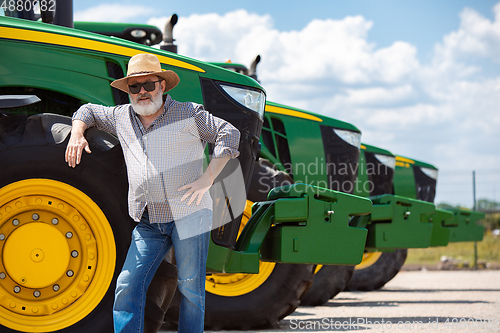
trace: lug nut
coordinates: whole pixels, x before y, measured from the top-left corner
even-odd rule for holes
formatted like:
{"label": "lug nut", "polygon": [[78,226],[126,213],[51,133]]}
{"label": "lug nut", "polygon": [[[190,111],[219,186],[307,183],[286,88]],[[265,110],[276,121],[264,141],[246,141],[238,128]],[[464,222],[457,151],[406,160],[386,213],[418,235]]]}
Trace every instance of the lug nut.
{"label": "lug nut", "polygon": [[0,275],[0,279],[5,279],[6,278],[6,274],[3,272],[1,272]]}
{"label": "lug nut", "polygon": [[67,238],[69,239],[73,237],[73,234],[71,232],[67,232],[66,235]]}
{"label": "lug nut", "polygon": [[78,257],[79,254],[78,251],[74,250],[71,252],[71,256],[74,258]]}
{"label": "lug nut", "polygon": [[33,220],[38,220],[39,219],[39,215],[35,213],[32,215]]}
{"label": "lug nut", "polygon": [[67,274],[68,277],[72,277],[74,274],[75,273],[71,270],[69,270],[68,269]]}
{"label": "lug nut", "polygon": [[5,235],[4,234],[0,234],[0,241],[6,240],[5,239]]}
{"label": "lug nut", "polygon": [[18,286],[16,286],[15,285],[14,290],[15,293],[19,293],[21,290],[22,289]]}
{"label": "lug nut", "polygon": [[56,292],[60,290],[60,286],[57,284],[56,283],[53,287],[53,290]]}
{"label": "lug nut", "polygon": [[33,296],[37,298],[40,297],[41,293],[41,292],[37,290],[33,292]]}
{"label": "lug nut", "polygon": [[55,225],[57,225],[59,221],[58,220],[57,218],[53,218],[52,220],[52,224]]}
{"label": "lug nut", "polygon": [[19,220],[18,219],[14,219],[12,222],[14,226],[18,226],[19,224]]}

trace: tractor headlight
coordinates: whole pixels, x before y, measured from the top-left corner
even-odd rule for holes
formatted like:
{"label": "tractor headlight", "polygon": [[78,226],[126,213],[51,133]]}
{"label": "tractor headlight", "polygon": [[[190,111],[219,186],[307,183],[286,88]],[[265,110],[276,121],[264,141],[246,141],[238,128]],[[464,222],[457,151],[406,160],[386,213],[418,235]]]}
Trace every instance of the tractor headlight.
{"label": "tractor headlight", "polygon": [[219,84],[222,89],[232,98],[237,102],[242,105],[251,110],[259,114],[260,117],[263,118],[266,98],[264,92],[259,90],[255,90],[247,89],[240,87],[232,86],[223,84]]}
{"label": "tractor headlight", "polygon": [[374,154],[375,157],[379,162],[392,169],[395,169],[396,161],[395,156],[386,155],[380,154]]}
{"label": "tractor headlight", "polygon": [[420,167],[421,171],[429,177],[435,180],[437,180],[438,174],[438,170],[436,169],[428,168],[424,167]]}
{"label": "tractor headlight", "polygon": [[146,36],[147,35],[146,31],[145,31],[141,29],[135,29],[130,32],[130,33],[132,37],[137,38],[142,38]]}
{"label": "tractor headlight", "polygon": [[361,133],[347,130],[337,129],[333,128],[334,132],[342,139],[351,145],[356,147],[356,148],[360,149],[361,141]]}

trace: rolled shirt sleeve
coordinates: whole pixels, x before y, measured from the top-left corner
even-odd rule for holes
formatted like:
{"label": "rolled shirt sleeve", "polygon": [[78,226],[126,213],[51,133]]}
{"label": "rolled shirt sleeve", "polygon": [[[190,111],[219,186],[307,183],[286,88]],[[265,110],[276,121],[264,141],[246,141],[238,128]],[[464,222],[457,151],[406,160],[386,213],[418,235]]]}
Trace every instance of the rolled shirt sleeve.
{"label": "rolled shirt sleeve", "polygon": [[92,127],[96,127],[100,129],[110,133],[116,136],[116,115],[117,109],[121,106],[112,107],[108,107],[100,105],[88,103],[81,106],[73,115],[72,120],[81,120],[86,124],[88,128]]}
{"label": "rolled shirt sleeve", "polygon": [[196,104],[193,103],[192,116],[195,120],[192,124],[190,130],[194,135],[198,135],[201,139],[215,145],[212,158],[222,158],[228,156],[233,159],[239,156],[239,151],[240,133],[238,129],[228,122],[220,118],[214,116],[210,113],[206,111],[202,105]]}

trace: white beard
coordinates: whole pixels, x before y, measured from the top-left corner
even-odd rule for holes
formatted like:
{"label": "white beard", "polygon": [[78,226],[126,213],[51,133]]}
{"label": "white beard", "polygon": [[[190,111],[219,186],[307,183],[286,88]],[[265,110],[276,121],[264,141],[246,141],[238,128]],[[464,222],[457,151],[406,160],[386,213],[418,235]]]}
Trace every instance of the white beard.
{"label": "white beard", "polygon": [[[138,114],[142,116],[149,116],[155,113],[159,110],[163,103],[162,94],[158,93],[153,95],[151,94],[143,94],[137,95],[135,99],[131,97],[129,98],[133,107],[134,111]],[[146,102],[142,101],[139,105],[138,101],[140,97],[151,97],[150,101]]]}

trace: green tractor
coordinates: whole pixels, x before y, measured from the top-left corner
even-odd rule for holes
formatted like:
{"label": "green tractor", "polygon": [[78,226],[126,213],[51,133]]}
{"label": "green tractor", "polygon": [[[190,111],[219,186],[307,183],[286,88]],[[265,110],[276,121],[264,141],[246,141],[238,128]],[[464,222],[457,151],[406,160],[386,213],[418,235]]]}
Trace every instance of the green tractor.
{"label": "green tractor", "polygon": [[[134,42],[100,35],[72,28],[72,9],[67,2],[59,2],[55,16],[49,7],[36,12],[23,1],[23,11],[5,9],[0,17],[0,47],[3,53],[0,68],[0,166],[3,172],[0,178],[0,323],[3,332],[109,332],[112,328],[111,312],[115,281],[125,257],[134,223],[127,214],[127,180],[122,152],[116,137],[95,129],[88,130],[86,136],[92,150],[75,170],[64,164],[64,153],[69,137],[72,113],[81,105],[88,102],[109,105],[128,103],[128,96],[110,87],[109,82],[124,76],[130,57],[138,53],[153,53],[159,58],[163,69],[176,70],[182,82],[170,93],[175,100],[202,103],[212,113],[231,122],[241,131],[240,154],[236,164],[228,165],[225,174],[241,173],[241,181],[234,183],[219,177],[214,188],[223,195],[214,201],[214,223],[220,227],[212,231],[207,272],[207,313],[207,328],[256,327],[275,324],[299,305],[300,299],[312,283],[314,264],[335,264],[356,265],[361,261],[366,237],[366,229],[349,226],[351,217],[369,214],[372,204],[370,200],[318,186],[295,184],[272,190],[266,201],[258,202],[250,210],[231,192],[235,189],[249,191],[260,148],[259,139],[264,121],[265,91],[253,78],[169,52]],[[268,277],[235,291],[236,282],[265,271]],[[356,163],[359,151],[346,146],[346,152]],[[348,131],[358,138],[360,133],[353,128]],[[257,305],[247,303],[249,299],[258,299]],[[326,128],[326,132],[334,136],[334,130]],[[279,135],[279,127],[271,127]],[[353,171],[347,177],[353,179]]]}
{"label": "green tractor", "polygon": [[[482,241],[484,234],[484,227],[477,223],[484,218],[484,213],[477,211],[457,208],[444,210],[436,209],[436,214],[440,213],[438,218],[439,222],[435,223],[435,217],[429,217],[433,223],[433,229],[431,241],[431,246],[445,246],[450,242],[461,242]],[[394,180],[394,192],[399,195],[415,198],[423,201],[434,202],[438,169],[432,165],[402,156],[396,156],[396,166]]]}
{"label": "green tractor", "polygon": [[[351,221],[350,225],[368,228],[368,237],[362,262],[356,266],[353,275],[344,290],[351,291],[359,290],[366,291],[379,289],[392,279],[400,270],[406,258],[408,248],[424,248],[436,246],[446,246],[449,241],[481,241],[485,229],[475,223],[485,215],[479,212],[463,210],[437,210],[433,204],[436,188],[438,170],[433,165],[399,156],[395,156],[387,150],[362,143],[356,190],[356,195],[370,198],[373,203],[372,214]],[[321,295],[320,291],[313,285],[309,293]],[[330,269],[342,271],[333,265]],[[321,304],[320,300],[312,304]]]}
{"label": "green tractor", "polygon": [[[345,290],[370,290],[379,289],[394,277],[399,271],[404,263],[407,253],[407,248],[420,248],[440,246],[446,246],[449,242],[472,241],[482,241],[485,228],[477,224],[479,220],[484,219],[484,214],[476,211],[454,209],[450,210],[432,209],[431,205],[425,205],[426,201],[433,204],[436,191],[438,169],[433,165],[401,156],[395,156],[388,152],[384,154],[375,147],[366,145],[364,153],[367,162],[376,158],[382,161],[390,159],[394,167],[392,184],[376,175],[370,177],[376,188],[383,189],[383,192],[370,193],[370,196],[385,194],[394,194],[400,197],[416,199],[415,203],[427,211],[420,214],[420,223],[415,223],[412,227],[407,222],[411,219],[400,220],[399,227],[396,220],[392,219],[390,227],[387,223],[388,219],[375,218],[371,226],[368,226],[369,234],[367,241],[366,251],[362,263],[357,266],[351,280]],[[385,205],[380,205],[381,197],[371,198],[374,204],[371,216],[377,215],[377,210],[386,209]],[[391,244],[390,232],[393,232],[392,238],[397,244]],[[408,236],[412,235],[411,239],[405,239],[402,235]],[[356,193],[362,196],[367,196],[367,193]],[[377,219],[383,223],[377,224]],[[378,232],[379,238],[374,235]]]}
{"label": "green tractor", "polygon": [[[315,280],[312,287],[302,300],[303,305],[321,305],[342,290],[372,290],[381,288],[397,274],[403,265],[407,255],[407,248],[425,248],[431,246],[446,246],[449,241],[475,241],[482,240],[484,229],[475,223],[485,215],[479,212],[459,210],[450,211],[436,210],[433,204],[435,194],[438,169],[429,164],[394,155],[389,151],[366,144],[361,144],[356,180],[351,184],[355,195],[372,199],[374,205],[371,214],[360,218],[352,219],[349,225],[368,228],[368,236],[362,262],[354,268],[343,266],[317,266],[315,270]],[[263,147],[261,156],[272,161],[277,168],[286,172],[294,171],[283,166],[290,160],[298,161],[311,162],[310,154],[314,154],[328,166],[331,161],[320,152],[315,151],[313,147],[320,145],[316,140],[309,137],[320,136],[320,131],[316,130],[316,135],[308,130],[304,141],[299,140],[304,132],[301,128],[309,129],[305,123],[318,121],[318,115],[307,111],[277,105],[267,102],[265,122],[277,122],[275,113],[296,117],[294,125],[292,120],[287,122],[288,140],[294,147],[284,149],[287,160],[284,164],[282,156],[276,159],[276,153],[284,140],[274,134],[269,134],[265,125],[261,137]],[[228,62],[214,64],[247,75],[251,72],[255,76],[255,67],[261,57],[257,57],[249,71],[244,65]],[[314,168],[312,174],[302,176],[307,182],[323,182],[326,180],[314,178],[317,174]],[[340,168],[342,161],[336,160],[336,167]],[[337,190],[349,191],[351,186]],[[292,154],[286,153],[287,149],[294,150]]]}
{"label": "green tractor", "polygon": [[[335,189],[375,200],[390,200],[392,196],[379,197],[394,194],[393,183],[396,165],[396,157],[389,151],[359,142],[360,137],[356,138],[358,149],[357,157],[345,153],[345,148],[335,144],[328,146],[323,130],[318,128],[315,124],[323,121],[326,117],[307,111],[273,103],[267,101],[264,126],[261,136],[262,149],[260,157],[264,159],[260,164],[270,163],[275,168],[293,177],[292,181],[316,184],[326,188],[336,186]],[[322,305],[343,290],[372,290],[380,288],[398,273],[405,261],[408,247],[429,247],[428,241],[418,242],[412,241],[429,232],[430,223],[426,225],[419,223],[419,218],[434,211],[434,206],[416,202],[411,204],[408,213],[414,213],[410,220],[415,227],[416,235],[400,228],[402,219],[395,216],[385,216],[381,222],[389,229],[385,231],[399,236],[401,248],[395,248],[393,243],[390,248],[377,248],[373,241],[382,232],[377,232],[382,225],[370,220],[371,215],[350,220],[350,226],[365,227],[369,230],[362,262],[357,267],[340,265],[317,265],[315,269],[315,279],[311,288],[301,301],[303,305]],[[255,73],[255,67],[261,57],[257,57],[249,70],[243,65],[229,62],[213,64],[244,74]],[[400,196],[417,197],[414,193],[400,193],[408,186],[415,186],[414,179],[404,175],[398,179],[398,185],[403,181],[409,182],[398,188]],[[254,175],[255,181],[250,189],[249,197],[251,200],[257,184],[263,183],[262,178],[268,178],[265,171],[258,175]],[[310,168],[298,178],[294,177],[293,163],[299,166],[305,165]],[[346,123],[330,119],[339,130],[351,130],[355,127]],[[332,184],[332,179],[319,171],[329,169],[339,178],[343,173],[343,177]],[[374,205],[372,214],[378,207],[388,209],[385,205]],[[401,203],[396,201],[390,204],[400,207]],[[346,137],[353,138],[354,134],[347,132]],[[265,196],[255,197],[260,200],[265,200]],[[275,181],[274,187],[281,184]],[[336,154],[339,158],[330,158]],[[351,175],[347,176],[350,169]]]}
{"label": "green tractor", "polygon": [[[7,96],[37,95],[42,101],[28,105],[4,105],[0,122],[0,162],[3,171],[0,180],[0,250],[2,257],[0,264],[0,324],[7,330],[45,332],[64,329],[69,332],[88,331],[108,332],[112,328],[111,312],[116,277],[120,270],[130,242],[130,233],[135,224],[127,215],[127,178],[121,149],[116,138],[93,128],[86,133],[93,153],[85,156],[81,165],[73,171],[64,164],[64,152],[71,126],[71,115],[81,104],[89,102],[111,105],[128,103],[128,96],[108,86],[111,81],[124,76],[129,58],[135,54],[145,52],[157,54],[164,69],[174,69],[183,81],[171,94],[177,100],[203,103],[215,114],[231,121],[242,133],[239,163],[244,181],[251,174],[258,148],[265,94],[261,86],[250,78],[225,71],[214,66],[139,44],[33,20],[34,12],[6,11],[0,22],[2,58],[0,81],[0,95]],[[213,233],[214,244],[229,246],[231,224],[237,227],[242,215],[235,210],[234,219]],[[227,212],[231,209],[224,200],[218,211]],[[61,11],[56,15],[71,15]],[[244,99],[247,95],[251,98],[245,103]]]}
{"label": "green tractor", "polygon": [[[394,155],[386,150],[365,144],[360,144],[359,157],[359,164],[355,163],[350,150],[339,144],[329,145],[322,125],[317,125],[329,118],[306,111],[267,102],[264,124],[261,136],[262,149],[261,156],[272,163],[276,167],[292,176],[295,182],[303,182],[352,193],[358,196],[369,198],[374,203],[370,214],[353,218],[349,223],[350,227],[367,228],[368,233],[362,262],[354,268],[340,265],[316,266],[314,285],[301,301],[305,305],[321,305],[342,290],[372,290],[381,288],[398,273],[405,261],[408,248],[426,248],[432,246],[446,246],[448,241],[482,241],[483,227],[477,225],[477,221],[485,216],[480,212],[460,210],[448,211],[436,209],[433,203],[437,178],[437,169],[432,165]],[[334,126],[342,131],[354,129],[344,123],[329,119],[329,123],[336,122]],[[332,182],[330,175],[325,174],[324,170],[336,171],[342,178]],[[249,199],[253,191],[253,186],[262,182],[256,178],[250,190]],[[346,132],[343,137],[352,139],[356,134]],[[348,170],[355,170],[353,178],[348,176]],[[337,154],[338,160],[331,157]]]}
{"label": "green tractor", "polygon": [[[383,274],[392,274],[391,278],[399,271],[406,255],[405,249],[400,251],[398,247],[428,247],[428,244],[413,242],[413,235],[397,228],[403,220],[409,219],[417,232],[420,228],[420,216],[434,211],[433,204],[413,202],[407,198],[397,197],[395,202],[385,200],[392,199],[392,180],[394,173],[395,157],[388,151],[360,143],[360,132],[353,125],[310,112],[270,102],[267,102],[261,139],[261,164],[270,163],[276,168],[291,176],[294,183],[305,183],[369,198],[387,210],[384,204],[392,205],[397,208],[402,207],[400,202],[405,201],[405,212],[396,212],[389,219],[391,223],[388,232],[401,235],[401,244],[387,246],[379,243],[370,243],[372,239],[378,239],[380,227],[370,219],[375,211],[375,204],[370,215],[354,218],[348,223],[352,227],[368,229],[367,243],[364,252],[364,259],[358,269],[369,266],[371,261],[379,259],[371,255],[371,251],[382,250],[395,253],[400,256],[397,271]],[[303,305],[321,305],[344,289],[352,279],[354,267],[337,262],[336,265],[318,265],[315,269],[315,279],[312,288],[302,299]],[[254,171],[254,179],[248,197],[257,201],[265,200],[265,190],[273,187],[264,181],[269,173],[262,172],[257,176]],[[253,196],[255,192],[264,193],[261,197]],[[426,233],[431,223],[424,227]],[[381,216],[385,223],[388,216]],[[282,185],[274,181],[275,186]],[[332,242],[338,241],[332,238]],[[258,186],[258,190],[253,189]]]}
{"label": "green tractor", "polygon": [[[426,216],[434,214],[434,205],[407,199],[416,197],[400,193],[404,188],[400,183],[408,177],[395,177],[398,161],[398,157],[386,150],[363,143],[358,174],[358,179],[364,186],[357,187],[363,190],[356,194],[365,197],[370,197],[375,207],[367,223],[369,234],[362,263],[356,266],[353,276],[346,287],[347,291],[360,290],[367,291],[381,288],[397,274],[403,265],[407,255],[407,248],[424,248],[430,246],[430,221],[425,220]],[[415,186],[414,183],[409,182],[406,186]],[[397,244],[390,244],[397,240]],[[399,191],[395,192],[397,186]],[[434,182],[434,191],[436,183]],[[368,187],[368,191],[364,190]]]}

